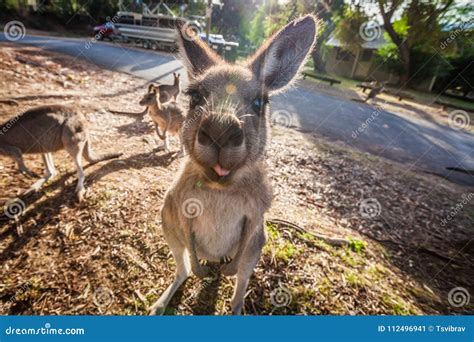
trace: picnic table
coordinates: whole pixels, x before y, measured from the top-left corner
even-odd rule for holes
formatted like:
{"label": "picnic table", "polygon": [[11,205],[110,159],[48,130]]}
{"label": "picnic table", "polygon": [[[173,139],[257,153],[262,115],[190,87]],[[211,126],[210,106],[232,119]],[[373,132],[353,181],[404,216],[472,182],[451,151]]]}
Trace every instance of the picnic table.
{"label": "picnic table", "polygon": [[309,71],[303,71],[303,79],[306,79],[306,77],[310,77],[323,81],[330,83],[330,86],[333,86],[333,84],[340,84],[341,82],[341,81],[329,77],[318,75],[316,73]]}
{"label": "picnic table", "polygon": [[[409,99],[413,100],[415,98],[414,97],[399,90],[400,91],[393,91],[389,89],[385,88],[381,91],[383,92],[390,95],[398,98],[398,101],[402,101],[404,99]],[[369,89],[371,90],[379,86],[372,82],[369,82],[371,83],[365,82],[355,85],[363,90],[362,91],[364,94],[366,90]]]}

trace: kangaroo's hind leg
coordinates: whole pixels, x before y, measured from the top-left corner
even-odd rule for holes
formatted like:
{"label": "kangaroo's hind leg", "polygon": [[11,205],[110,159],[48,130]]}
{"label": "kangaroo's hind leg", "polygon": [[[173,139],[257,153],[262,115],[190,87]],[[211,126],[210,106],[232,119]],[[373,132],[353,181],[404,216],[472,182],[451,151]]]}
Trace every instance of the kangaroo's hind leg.
{"label": "kangaroo's hind leg", "polygon": [[18,166],[19,171],[23,174],[27,175],[28,176],[37,178],[38,176],[37,174],[28,169],[24,162],[22,152],[20,149],[14,146],[6,145],[4,145],[0,147],[0,154],[3,154],[9,156],[15,160]]}
{"label": "kangaroo's hind leg", "polygon": [[173,282],[163,293],[158,300],[154,303],[150,309],[150,314],[163,314],[169,302],[178,289],[191,274],[191,268],[189,260],[189,256],[185,246],[176,236],[176,232],[167,225],[166,212],[163,216],[163,230],[166,240],[171,251],[176,264],[175,278]]}
{"label": "kangaroo's hind leg", "polygon": [[56,176],[57,175],[57,171],[55,167],[53,158],[51,153],[47,153],[43,155],[43,159],[46,167],[45,174],[45,176],[47,181]]}
{"label": "kangaroo's hind leg", "polygon": [[244,304],[244,299],[249,280],[258,261],[260,259],[261,251],[266,242],[266,238],[262,222],[257,230],[247,244],[240,258],[237,273],[236,282],[233,295],[231,302],[232,314],[236,315],[240,315]]}
{"label": "kangaroo's hind leg", "polygon": [[26,192],[25,194],[30,194],[39,191],[44,184],[54,177],[57,173],[57,171],[54,165],[53,159],[51,153],[46,153],[42,155],[43,161],[45,165],[45,173],[44,177],[35,182]]}

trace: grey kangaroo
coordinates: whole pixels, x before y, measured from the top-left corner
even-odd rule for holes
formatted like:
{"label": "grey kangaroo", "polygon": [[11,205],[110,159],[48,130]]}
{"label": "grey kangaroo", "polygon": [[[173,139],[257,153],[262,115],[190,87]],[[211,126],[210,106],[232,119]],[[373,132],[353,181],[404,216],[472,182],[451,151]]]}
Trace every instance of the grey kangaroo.
{"label": "grey kangaroo", "polygon": [[[160,139],[164,141],[164,149],[169,153],[168,138],[167,132],[176,135],[181,139],[181,129],[184,119],[183,113],[180,107],[174,102],[163,104],[159,101],[160,92],[159,88],[152,84],[148,87],[148,93],[140,100],[139,104],[147,107],[148,113],[155,125],[156,131]],[[181,155],[183,151],[183,147],[181,143]]]}
{"label": "grey kangaroo", "polygon": [[171,85],[162,84],[157,87],[159,91],[160,98],[159,98],[161,103],[165,103],[169,101],[173,98],[175,102],[176,101],[178,96],[179,96],[181,90],[180,85],[180,74],[176,73],[173,73],[174,81],[175,82]]}
{"label": "grey kangaroo", "polygon": [[183,141],[187,155],[179,174],[165,196],[162,212],[163,232],[176,263],[176,272],[174,281],[151,307],[151,314],[162,313],[176,291],[192,273],[201,278],[206,277],[210,269],[199,260],[221,263],[221,272],[225,275],[237,277],[231,304],[232,314],[241,314],[247,286],[265,243],[264,214],[270,207],[273,195],[266,171],[264,158],[269,131],[269,98],[272,94],[284,90],[295,78],[315,43],[316,23],[314,16],[309,15],[291,22],[273,36],[244,64],[229,64],[222,60],[200,40],[185,39],[180,31],[178,37],[180,52],[191,81],[186,93],[190,97],[189,110],[182,129]]}
{"label": "grey kangaroo", "polygon": [[82,165],[82,155],[90,164],[118,157],[122,154],[107,154],[98,156],[93,153],[85,119],[83,115],[68,107],[60,105],[50,105],[33,108],[27,111],[5,123],[0,125],[0,154],[12,157],[17,163],[21,173],[36,177],[36,175],[25,166],[22,154],[42,154],[45,167],[45,177],[35,184],[36,190],[43,184],[57,174],[51,153],[64,149],[70,154],[76,164],[78,179],[76,190],[77,199],[81,202],[85,193],[84,182],[85,178]]}

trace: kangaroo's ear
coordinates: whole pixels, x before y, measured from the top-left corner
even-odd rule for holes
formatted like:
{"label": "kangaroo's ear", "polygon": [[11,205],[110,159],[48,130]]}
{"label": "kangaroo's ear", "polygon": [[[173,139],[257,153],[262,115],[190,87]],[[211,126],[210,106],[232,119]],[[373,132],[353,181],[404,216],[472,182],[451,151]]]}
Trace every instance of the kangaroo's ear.
{"label": "kangaroo's ear", "polygon": [[289,23],[265,42],[262,46],[248,62],[248,65],[255,75],[262,83],[266,90],[270,92],[280,90],[291,84],[297,75],[301,67],[314,46],[316,39],[317,25],[315,17],[311,15],[307,15]]}
{"label": "kangaroo's ear", "polygon": [[222,59],[203,42],[196,31],[190,26],[185,24],[183,25],[179,25],[177,29],[178,33],[178,42],[179,50],[182,61],[187,69],[190,78],[194,78],[198,75],[202,73],[210,67],[223,61]]}
{"label": "kangaroo's ear", "polygon": [[150,92],[155,91],[156,93],[155,86],[154,84],[150,84],[148,87],[148,92]]}

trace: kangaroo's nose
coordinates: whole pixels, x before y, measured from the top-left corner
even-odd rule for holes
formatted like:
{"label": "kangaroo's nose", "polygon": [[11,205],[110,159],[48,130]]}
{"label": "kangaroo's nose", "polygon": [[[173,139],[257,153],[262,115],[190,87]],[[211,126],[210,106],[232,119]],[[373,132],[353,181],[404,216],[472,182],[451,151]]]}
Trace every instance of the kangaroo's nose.
{"label": "kangaroo's nose", "polygon": [[215,144],[217,148],[223,148],[229,146],[240,146],[243,142],[244,139],[243,130],[240,124],[236,118],[220,116],[213,116],[203,121],[198,133],[198,140],[200,144],[207,145]]}

